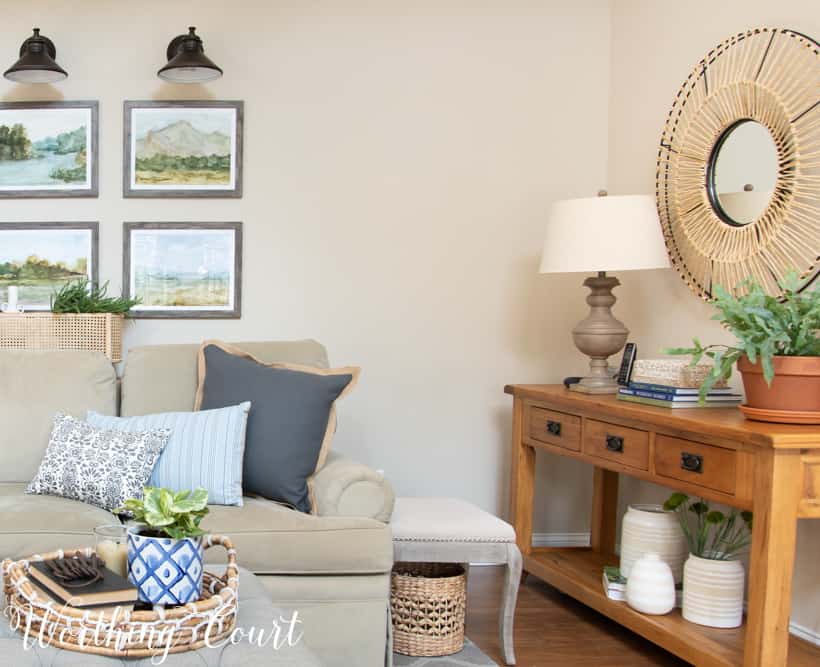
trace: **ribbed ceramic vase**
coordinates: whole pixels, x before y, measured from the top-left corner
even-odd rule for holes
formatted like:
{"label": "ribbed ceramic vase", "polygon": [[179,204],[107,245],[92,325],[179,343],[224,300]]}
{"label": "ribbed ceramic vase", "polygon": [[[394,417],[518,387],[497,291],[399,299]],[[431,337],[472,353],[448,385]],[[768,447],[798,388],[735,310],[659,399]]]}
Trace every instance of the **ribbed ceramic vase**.
{"label": "ribbed ceramic vase", "polygon": [[628,605],[637,611],[645,614],[660,615],[669,613],[675,606],[675,583],[670,566],[655,553],[648,553],[643,556],[633,563],[626,587],[626,600]]}
{"label": "ribbed ceramic vase", "polygon": [[622,524],[620,571],[623,576],[629,579],[632,566],[639,558],[648,553],[656,553],[671,569],[675,583],[681,582],[683,575],[683,566],[689,552],[688,547],[675,512],[665,511],[661,505],[645,504],[629,505]]}
{"label": "ribbed ceramic vase", "polygon": [[736,560],[713,560],[690,555],[684,567],[682,616],[687,620],[702,625],[719,628],[732,628],[740,626],[742,622],[745,572],[742,563]]}

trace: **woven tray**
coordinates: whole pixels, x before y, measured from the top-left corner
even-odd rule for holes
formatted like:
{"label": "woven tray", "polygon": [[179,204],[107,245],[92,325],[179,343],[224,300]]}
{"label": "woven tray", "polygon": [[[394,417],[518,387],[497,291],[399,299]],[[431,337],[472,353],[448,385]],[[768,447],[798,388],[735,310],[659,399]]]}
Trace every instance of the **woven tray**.
{"label": "woven tray", "polygon": [[0,349],[29,350],[74,350],[102,352],[114,363],[122,361],[122,332],[124,320],[123,315],[106,313],[71,314],[58,314],[47,312],[0,314]]}
{"label": "woven tray", "polygon": [[[227,637],[236,625],[238,574],[235,549],[229,538],[215,535],[203,537],[204,549],[219,545],[226,549],[228,556],[225,574],[221,577],[204,571],[202,598],[197,602],[170,608],[155,606],[152,611],[88,610],[60,605],[45,597],[34,588],[27,577],[29,562],[64,557],[63,549],[17,561],[5,560],[2,564],[8,608],[6,612],[10,625],[21,633],[28,627],[30,641],[42,637],[44,642],[63,649],[113,657],[144,658],[162,654],[170,644],[169,653],[177,653],[202,648],[207,641],[212,645]],[[87,547],[84,552],[89,555],[95,551]]]}

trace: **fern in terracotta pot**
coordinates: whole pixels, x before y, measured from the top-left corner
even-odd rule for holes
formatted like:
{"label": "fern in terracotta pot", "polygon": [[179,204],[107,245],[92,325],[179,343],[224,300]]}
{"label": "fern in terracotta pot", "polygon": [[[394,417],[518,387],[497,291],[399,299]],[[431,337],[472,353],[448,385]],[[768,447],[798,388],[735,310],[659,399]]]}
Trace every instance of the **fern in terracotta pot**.
{"label": "fern in terracotta pot", "polygon": [[[747,416],[768,421],[799,421],[805,423],[820,423],[820,286],[799,291],[800,283],[797,273],[791,272],[779,284],[784,293],[780,299],[767,294],[757,282],[748,279],[740,287],[740,295],[736,296],[719,286],[715,288],[716,297],[713,302],[718,311],[714,317],[737,337],[735,346],[710,345],[704,346],[695,338],[693,347],[668,349],[667,354],[691,354],[693,366],[705,356],[714,360],[714,368],[700,388],[701,401],[719,379],[729,379],[735,363],[742,376],[748,406]],[[768,416],[757,411],[773,411]]]}

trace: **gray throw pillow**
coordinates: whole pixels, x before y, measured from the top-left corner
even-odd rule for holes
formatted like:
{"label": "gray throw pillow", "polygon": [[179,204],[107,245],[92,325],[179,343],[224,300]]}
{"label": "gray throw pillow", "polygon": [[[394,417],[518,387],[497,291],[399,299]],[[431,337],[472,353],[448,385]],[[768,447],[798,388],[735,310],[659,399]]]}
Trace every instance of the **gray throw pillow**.
{"label": "gray throw pillow", "polygon": [[168,428],[131,433],[101,429],[62,413],[57,413],[48,446],[35,476],[26,489],[27,494],[52,495],[82,501],[111,511],[131,498],[142,498],[143,490],[162,451],[168,441],[171,432]]}
{"label": "gray throw pillow", "polygon": [[220,342],[207,341],[200,347],[198,367],[199,380],[195,409],[202,410],[220,408],[247,401],[252,404],[247,426],[243,470],[243,491],[288,504],[301,511],[308,512],[315,506],[309,486],[311,476],[321,468],[325,461],[335,428],[335,402],[352,389],[358,376],[359,368],[321,369],[289,364],[265,364],[239,349]]}

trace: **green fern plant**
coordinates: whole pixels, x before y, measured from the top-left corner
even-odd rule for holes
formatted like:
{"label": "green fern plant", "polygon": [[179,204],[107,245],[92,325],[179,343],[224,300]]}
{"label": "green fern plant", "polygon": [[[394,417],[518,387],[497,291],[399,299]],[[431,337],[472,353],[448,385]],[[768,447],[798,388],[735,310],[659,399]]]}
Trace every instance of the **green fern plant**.
{"label": "green fern plant", "polygon": [[140,299],[127,299],[123,297],[107,296],[109,282],[101,284],[95,283],[85,278],[78,278],[67,282],[51,295],[51,311],[55,313],[107,313],[122,314],[126,313],[134,306],[140,303]]}
{"label": "green fern plant", "polygon": [[733,346],[717,345],[702,345],[698,338],[693,339],[694,346],[689,348],[667,348],[664,353],[674,355],[692,355],[692,365],[696,365],[705,356],[713,360],[715,366],[700,387],[700,398],[702,402],[718,380],[730,378],[733,366],[744,354],[753,365],[760,359],[765,380],[770,386],[774,375],[774,356],[820,356],[820,286],[800,292],[800,281],[796,272],[790,272],[778,283],[783,293],[781,299],[768,295],[760,284],[752,280],[746,280],[738,286],[739,297],[720,286],[715,286],[715,297],[712,302],[718,311],[712,319],[719,321],[737,337],[737,344]]}

